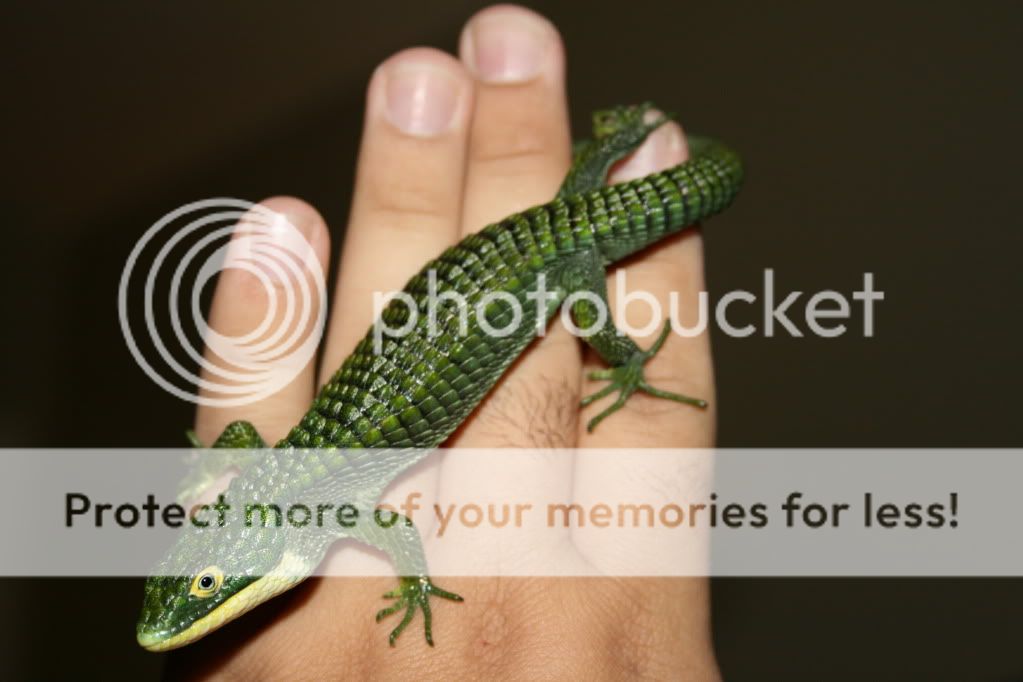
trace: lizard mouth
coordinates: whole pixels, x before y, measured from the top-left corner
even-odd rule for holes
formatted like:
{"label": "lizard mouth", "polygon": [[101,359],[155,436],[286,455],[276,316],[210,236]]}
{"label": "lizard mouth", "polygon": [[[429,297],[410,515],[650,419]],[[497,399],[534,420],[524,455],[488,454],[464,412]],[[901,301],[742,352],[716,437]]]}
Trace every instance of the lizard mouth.
{"label": "lizard mouth", "polygon": [[172,636],[168,637],[168,633],[164,632],[137,632],[137,638],[138,644],[147,650],[157,652],[167,650],[171,648],[170,643],[176,638]]}
{"label": "lizard mouth", "polygon": [[137,640],[140,646],[151,652],[163,652],[182,647],[201,638],[221,625],[245,612],[241,610],[234,614],[225,614],[221,617],[210,619],[221,609],[219,609],[197,621],[183,631],[173,635],[169,631],[137,632]]}

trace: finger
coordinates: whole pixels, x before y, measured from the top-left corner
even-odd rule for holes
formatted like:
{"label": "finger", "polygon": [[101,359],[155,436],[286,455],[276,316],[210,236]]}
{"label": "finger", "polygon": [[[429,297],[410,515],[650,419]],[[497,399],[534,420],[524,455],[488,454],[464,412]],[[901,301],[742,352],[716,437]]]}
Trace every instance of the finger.
{"label": "finger", "polygon": [[[465,25],[460,42],[460,56],[477,80],[477,98],[470,146],[462,234],[469,234],[494,221],[526,207],[551,200],[566,172],[569,163],[570,141],[564,85],[564,54],[557,31],[546,19],[524,8],[500,5],[478,13]],[[566,333],[553,331],[521,358],[452,442],[463,448],[479,445],[530,446],[539,433],[549,433],[560,439],[564,434],[565,424],[540,424],[537,430],[527,426],[540,398],[551,397],[563,402],[576,384],[579,352]],[[552,407],[544,414],[563,414]]]}
{"label": "finger", "polygon": [[462,234],[476,232],[486,224],[514,212],[551,199],[568,169],[571,146],[564,83],[564,57],[562,44],[554,26],[544,18],[524,8],[505,5],[484,9],[470,20],[462,33],[459,52],[462,59],[476,78],[478,94],[470,147],[465,208],[462,224]]}
{"label": "finger", "polygon": [[[526,9],[501,5],[480,12],[469,21],[462,34],[459,54],[477,80],[477,101],[469,154],[466,201],[462,227],[463,234],[475,232],[487,223],[552,198],[569,167],[571,147],[564,87],[564,54],[558,33],[546,19]],[[562,328],[555,327],[516,362],[450,444],[459,447],[543,447],[571,445],[574,438],[580,362],[579,343]],[[560,498],[569,491],[572,457],[493,455],[481,466],[478,453],[451,450],[443,460],[440,497],[442,504],[459,504],[484,495],[487,502],[530,505],[532,499]],[[500,563],[500,554],[522,556],[523,542],[535,542],[536,536],[528,527],[525,533],[503,534],[495,539],[493,558]],[[444,538],[458,547],[459,538],[474,531],[454,526]],[[526,516],[525,525],[531,525],[538,517]]]}
{"label": "finger", "polygon": [[437,50],[421,48],[402,51],[384,62],[374,73],[368,89],[366,114],[351,215],[341,256],[335,299],[321,369],[321,381],[328,379],[364,335],[374,319],[374,292],[386,293],[397,290],[430,259],[457,239],[462,208],[466,150],[473,95],[472,81],[458,60]]}
{"label": "finger", "polygon": [[[321,368],[321,383],[333,374],[375,320],[374,295],[399,290],[430,259],[457,240],[463,200],[465,161],[473,99],[473,82],[459,61],[437,50],[421,48],[402,51],[384,62],[375,72],[368,88],[365,122],[350,220],[342,253],[335,300]],[[429,462],[414,469],[390,486],[380,502],[397,507],[413,492],[419,493],[428,508],[436,487],[437,463]],[[361,567],[369,575],[387,565],[385,560],[377,554],[350,545],[334,551],[327,566]],[[431,529],[428,515],[413,518],[422,533]]]}
{"label": "finger", "polygon": [[[303,267],[302,275],[308,288],[304,289],[292,272],[275,268],[271,262],[248,258],[246,253],[256,220],[261,222],[276,213],[295,230],[282,229],[271,232],[280,241],[268,254],[278,263],[283,263],[289,254],[298,258],[309,247],[312,256],[304,265],[320,268],[320,276],[325,277],[329,255],[329,235],[323,220],[314,208],[295,198],[277,197],[261,202],[260,206],[274,213],[268,215],[256,210],[239,222],[228,250],[228,262],[217,283],[212,303],[209,324],[212,331],[226,338],[240,338],[267,324],[259,339],[266,339],[279,334],[280,343],[276,345],[284,354],[273,359],[275,372],[291,380],[283,380],[280,390],[255,402],[223,407],[200,405],[197,412],[195,428],[201,442],[210,445],[228,423],[241,419],[251,421],[271,445],[284,435],[306,410],[314,389],[315,353],[297,353],[298,345],[282,344],[290,337],[314,351],[318,339],[310,337],[324,302],[316,290],[316,274]],[[243,380],[224,376],[223,372],[242,373],[245,359],[236,354],[238,346],[217,344],[211,348],[209,338],[203,357],[211,364],[200,373],[204,380],[220,387],[241,385]],[[224,398],[234,395],[207,388],[201,394],[208,398]],[[261,277],[242,266],[246,263],[262,263],[256,268],[267,277]]]}
{"label": "finger", "polygon": [[[660,351],[644,368],[647,381],[656,388],[701,398],[709,402],[709,408],[702,410],[638,393],[630,397],[623,408],[601,423],[593,433],[586,432],[585,423],[605,407],[615,396],[594,403],[583,410],[579,433],[580,447],[706,447],[713,444],[714,428],[713,375],[708,332],[705,325],[701,332],[688,336],[672,333]],[[609,301],[619,327],[625,322],[634,329],[648,328],[647,334],[632,337],[643,348],[649,347],[663,327],[672,307],[677,309],[677,319],[684,328],[697,327],[700,294],[705,291],[702,240],[698,230],[692,228],[642,251],[609,274],[608,281]],[[636,153],[613,170],[611,182],[619,182],[648,174],[679,163],[687,157],[684,135],[677,124],[669,123],[656,130]],[[619,285],[627,292],[649,292],[657,302],[656,310],[639,301],[630,304],[621,316],[616,304]],[[603,368],[604,364],[595,355],[587,355],[585,373]],[[583,394],[594,392],[605,386],[601,382],[585,381]]]}

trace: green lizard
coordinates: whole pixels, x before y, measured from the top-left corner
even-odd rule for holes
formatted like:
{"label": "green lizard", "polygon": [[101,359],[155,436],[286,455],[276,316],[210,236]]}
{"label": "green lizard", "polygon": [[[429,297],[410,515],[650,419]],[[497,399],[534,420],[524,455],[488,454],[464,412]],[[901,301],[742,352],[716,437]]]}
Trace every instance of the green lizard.
{"label": "green lizard", "polygon": [[[442,306],[434,319],[443,333],[429,335],[424,314],[409,334],[385,338],[377,354],[372,329],[323,388],[300,423],[274,447],[273,456],[246,456],[245,450],[267,445],[249,422],[232,422],[213,445],[225,454],[200,461],[182,491],[192,495],[231,465],[243,465],[226,494],[263,500],[299,493],[343,497],[369,512],[353,527],[320,532],[292,533],[258,525],[243,531],[186,532],[147,582],[136,638],[147,650],[162,651],[186,645],[310,576],[332,543],[348,537],[386,551],[400,577],[399,587],[384,596],[395,602],[377,614],[377,620],[404,610],[404,616],[390,634],[391,645],[421,609],[427,642],[432,645],[430,597],[461,601],[461,597],[437,587],[428,576],[420,536],[407,519],[385,530],[373,510],[387,484],[452,434],[572,292],[592,292],[606,305],[605,267],[727,207],[743,181],[741,161],[731,150],[707,138],[689,137],[690,161],[627,183],[604,187],[610,166],[640,145],[667,117],[648,122],[649,104],[607,110],[594,115],[593,139],[576,144],[572,166],[554,201],[505,218],[460,241],[428,264],[405,285],[420,311],[426,311],[429,271],[437,273],[435,294],[456,290],[470,303],[467,334],[460,334],[458,306]],[[643,350],[616,329],[608,314],[601,323],[594,299],[578,298],[570,308],[578,327],[590,332],[584,339],[611,366],[590,376],[610,384],[582,401],[583,406],[618,391],[617,400],[588,423],[591,430],[637,391],[699,407],[707,405],[702,400],[659,390],[644,381],[643,364],[659,350],[671,329],[668,324],[650,349]],[[523,317],[512,334],[500,338],[484,333],[474,307],[481,296],[494,291],[508,292],[522,304]],[[527,299],[541,279],[557,296],[547,302],[545,319]],[[381,314],[391,329],[401,325],[413,311],[396,299]],[[493,303],[482,311],[493,330],[508,324],[511,307]]]}

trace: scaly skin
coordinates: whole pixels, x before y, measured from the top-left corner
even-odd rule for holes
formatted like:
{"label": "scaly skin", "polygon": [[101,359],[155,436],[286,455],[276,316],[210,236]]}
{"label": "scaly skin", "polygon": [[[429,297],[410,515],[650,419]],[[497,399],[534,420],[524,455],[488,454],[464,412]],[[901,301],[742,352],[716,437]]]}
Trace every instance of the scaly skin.
{"label": "scaly skin", "polygon": [[[427,263],[403,290],[414,298],[419,322],[409,334],[385,339],[380,354],[375,353],[372,329],[322,389],[305,417],[276,446],[271,456],[254,457],[236,449],[200,464],[181,490],[190,496],[231,464],[244,468],[225,493],[229,499],[270,500],[313,494],[356,502],[367,521],[345,531],[291,533],[270,528],[199,530],[184,534],[147,583],[137,633],[141,646],[158,651],[185,645],[301,581],[313,572],[329,546],[340,537],[350,537],[387,551],[402,577],[398,588],[386,596],[396,601],[377,615],[378,620],[404,609],[404,617],[389,637],[392,645],[419,609],[423,611],[426,640],[432,645],[430,596],[462,599],[435,586],[428,578],[419,535],[409,522],[400,522],[386,532],[373,521],[373,507],[385,487],[399,474],[445,440],[474,409],[572,291],[592,291],[606,301],[603,268],[724,209],[736,196],[742,181],[741,161],[731,150],[707,138],[689,137],[690,161],[627,183],[602,188],[610,165],[634,149],[666,119],[644,122],[650,104],[598,112],[594,117],[594,139],[577,145],[573,165],[556,199],[488,226]],[[642,350],[608,323],[585,339],[612,367],[592,377],[612,382],[583,404],[618,391],[618,400],[590,422],[589,429],[621,407],[635,390],[700,407],[704,401],[659,390],[643,380],[643,364],[659,349],[669,329],[650,350]],[[513,333],[500,338],[484,333],[474,311],[481,296],[494,291],[506,292],[520,301],[523,317]],[[450,303],[436,311],[437,336],[428,334],[429,272],[436,272],[436,295],[455,290],[469,302],[466,336],[459,333],[459,309]],[[263,441],[248,422],[230,424],[213,447],[260,448]],[[390,328],[399,328],[410,315],[406,304],[395,298],[381,314]],[[484,311],[491,328],[503,328],[510,320],[510,309],[498,303]],[[556,295],[538,320],[535,292],[541,278]],[[585,329],[594,318],[593,303],[581,302],[571,308],[579,326]]]}

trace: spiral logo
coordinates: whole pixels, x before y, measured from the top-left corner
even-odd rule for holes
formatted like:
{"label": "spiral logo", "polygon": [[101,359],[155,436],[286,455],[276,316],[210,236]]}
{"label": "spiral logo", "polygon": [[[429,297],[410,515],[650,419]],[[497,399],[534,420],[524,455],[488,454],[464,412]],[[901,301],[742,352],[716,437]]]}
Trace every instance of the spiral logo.
{"label": "spiral logo", "polygon": [[[322,335],[325,317],[325,278],[320,262],[307,239],[284,215],[257,204],[229,197],[192,202],[170,213],[151,226],[133,248],[121,276],[118,298],[119,320],[124,338],[136,362],[156,384],[179,398],[205,406],[224,407],[250,404],[271,395],[290,383],[314,355]],[[258,281],[266,296],[266,314],[255,328],[235,337],[211,329],[202,313],[202,294],[213,277],[230,268],[247,272]],[[129,295],[135,301],[143,284],[144,330],[136,334],[129,313]],[[181,362],[184,358],[200,367],[199,374],[190,370]],[[159,303],[165,289],[166,314]],[[141,347],[140,341],[149,345],[148,357]]]}

